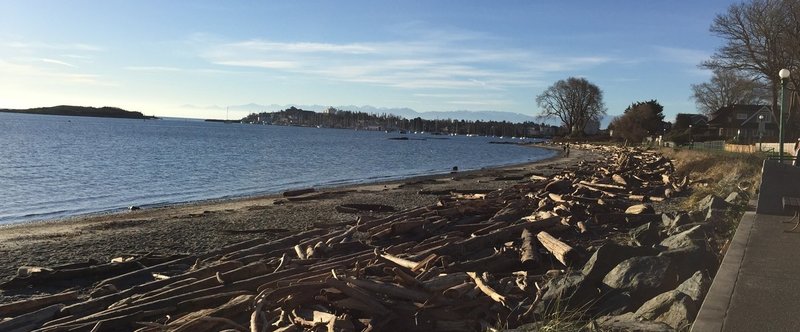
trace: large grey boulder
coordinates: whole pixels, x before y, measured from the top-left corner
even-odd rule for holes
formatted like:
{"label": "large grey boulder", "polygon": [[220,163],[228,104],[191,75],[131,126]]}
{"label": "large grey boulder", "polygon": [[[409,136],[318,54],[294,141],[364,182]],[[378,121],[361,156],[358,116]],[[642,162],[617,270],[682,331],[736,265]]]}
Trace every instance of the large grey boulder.
{"label": "large grey boulder", "polygon": [[708,209],[706,215],[704,219],[704,222],[709,223],[720,223],[725,221],[728,217],[728,210],[722,209]]}
{"label": "large grey boulder", "polygon": [[704,298],[710,287],[712,281],[704,271],[696,271],[691,277],[679,285],[675,290],[687,295],[693,300],[698,307],[701,305]]}
{"label": "large grey boulder", "polygon": [[634,313],[635,317],[649,321],[662,322],[676,329],[681,330],[689,326],[696,316],[698,308],[693,299],[685,294],[676,290],[672,290],[661,294],[647,301]]}
{"label": "large grey boulder", "polygon": [[642,225],[630,231],[631,237],[635,245],[644,246],[650,246],[660,241],[659,229],[656,222],[651,222]]}
{"label": "large grey boulder", "polygon": [[544,313],[557,307],[561,310],[572,308],[577,309],[583,307],[589,302],[595,299],[599,296],[599,290],[585,281],[585,277],[582,273],[576,272],[570,272],[555,277],[543,285],[546,290],[542,297],[539,305],[536,310],[538,314]]}
{"label": "large grey boulder", "polygon": [[698,271],[702,271],[709,276],[713,276],[719,264],[715,255],[703,244],[703,246],[692,245],[664,251],[658,254],[658,256],[669,258],[673,264],[674,271],[677,275],[679,280],[685,280],[691,277]]}
{"label": "large grey boulder", "polygon": [[662,220],[662,224],[664,228],[669,229],[673,229],[673,228],[692,223],[693,221],[691,217],[688,213],[682,212],[674,216],[667,216],[665,213],[665,217]]}
{"label": "large grey boulder", "polygon": [[682,232],[671,236],[663,240],[659,246],[669,249],[675,249],[690,246],[700,246],[705,244],[706,240],[705,232],[702,226],[698,225],[688,230]]}
{"label": "large grey boulder", "polygon": [[626,313],[631,312],[636,309],[635,305],[633,300],[628,292],[611,292],[601,297],[593,307],[592,316],[620,315]]}
{"label": "large grey boulder", "polygon": [[619,245],[613,242],[609,242],[601,246],[596,250],[585,264],[582,270],[583,275],[585,275],[587,282],[596,283],[600,281],[616,266],[623,261],[629,258],[639,256],[651,256],[659,254],[656,249],[645,247],[635,247]]}
{"label": "large grey boulder", "polygon": [[676,281],[676,275],[672,267],[671,258],[663,256],[645,256],[643,257],[635,257],[624,260],[610,271],[603,279],[604,285],[618,291],[625,291],[629,292],[634,302],[640,303],[645,300],[650,298],[655,295],[674,288],[677,284]]}
{"label": "large grey boulder", "polygon": [[696,206],[696,209],[700,211],[706,211],[710,209],[720,209],[724,210],[730,207],[730,204],[723,199],[713,194],[709,194],[709,195],[699,201]]}

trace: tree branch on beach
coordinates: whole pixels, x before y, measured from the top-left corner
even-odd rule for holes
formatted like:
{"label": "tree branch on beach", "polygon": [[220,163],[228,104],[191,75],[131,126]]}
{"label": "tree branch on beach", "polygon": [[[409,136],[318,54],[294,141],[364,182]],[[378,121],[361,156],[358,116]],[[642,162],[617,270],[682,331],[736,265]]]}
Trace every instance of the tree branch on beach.
{"label": "tree branch on beach", "polygon": [[571,77],[565,80],[560,80],[551,86],[536,98],[536,101],[541,110],[540,116],[546,118],[558,118],[567,129],[571,136],[581,136],[588,122],[592,120],[598,121],[606,114],[606,110],[603,100],[602,90],[596,85],[583,78]]}

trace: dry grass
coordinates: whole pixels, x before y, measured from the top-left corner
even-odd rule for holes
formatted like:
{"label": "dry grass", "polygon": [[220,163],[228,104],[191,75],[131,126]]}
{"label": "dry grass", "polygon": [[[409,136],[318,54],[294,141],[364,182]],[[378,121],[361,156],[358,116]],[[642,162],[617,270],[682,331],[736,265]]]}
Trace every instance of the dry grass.
{"label": "dry grass", "polygon": [[685,208],[690,209],[701,199],[709,194],[715,194],[724,198],[741,187],[747,187],[746,193],[752,196],[760,185],[762,164],[764,159],[763,155],[725,152],[718,151],[680,150],[663,148],[660,153],[672,160],[676,169],[676,177],[688,176],[690,180],[706,184],[701,186],[695,186],[691,195],[684,203]]}

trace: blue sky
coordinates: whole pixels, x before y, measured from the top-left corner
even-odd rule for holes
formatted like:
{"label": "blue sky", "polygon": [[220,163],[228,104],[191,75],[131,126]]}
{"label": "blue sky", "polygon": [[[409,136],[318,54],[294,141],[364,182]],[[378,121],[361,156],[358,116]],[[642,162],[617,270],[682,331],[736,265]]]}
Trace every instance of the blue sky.
{"label": "blue sky", "polygon": [[[557,80],[580,75],[603,89],[609,115],[619,115],[631,102],[658,99],[671,121],[678,112],[696,112],[689,85],[709,80],[711,73],[697,68],[722,42],[707,31],[715,15],[724,12],[733,1],[276,1],[62,1],[13,0],[0,2],[0,107],[32,107],[65,104],[121,107],[154,115],[204,118],[225,116],[226,105],[269,104],[369,105],[379,107],[408,107],[417,111],[492,110],[537,115],[536,96]],[[230,114],[231,119],[246,114]]]}

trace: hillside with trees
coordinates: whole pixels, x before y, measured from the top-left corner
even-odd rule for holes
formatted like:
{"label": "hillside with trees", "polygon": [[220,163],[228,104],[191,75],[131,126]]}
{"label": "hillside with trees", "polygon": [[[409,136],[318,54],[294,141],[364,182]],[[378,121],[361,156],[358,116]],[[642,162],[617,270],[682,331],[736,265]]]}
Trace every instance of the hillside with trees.
{"label": "hillside with trees", "polygon": [[60,105],[59,106],[24,109],[0,109],[0,112],[48,115],[75,116],[98,117],[122,118],[143,119],[154,119],[154,116],[144,116],[141,112],[129,111],[114,107],[100,107],[100,108],[80,106]]}
{"label": "hillside with trees", "polygon": [[355,112],[330,108],[322,112],[316,112],[300,109],[293,106],[282,111],[272,112],[253,113],[242,119],[243,123],[331,128],[365,130],[425,132],[447,134],[516,137],[548,137],[563,134],[560,127],[539,123],[528,122],[514,123],[503,121],[472,121],[449,119],[431,120],[419,118],[408,119],[390,114],[374,114],[362,112]]}

